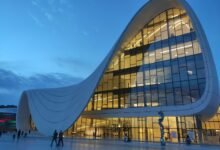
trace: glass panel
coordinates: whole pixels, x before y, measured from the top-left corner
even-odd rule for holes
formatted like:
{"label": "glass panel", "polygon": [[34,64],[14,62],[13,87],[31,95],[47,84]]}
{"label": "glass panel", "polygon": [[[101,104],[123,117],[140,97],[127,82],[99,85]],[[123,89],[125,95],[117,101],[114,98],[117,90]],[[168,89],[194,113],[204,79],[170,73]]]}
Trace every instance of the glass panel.
{"label": "glass panel", "polygon": [[[130,41],[126,41],[121,48],[113,58],[101,80],[85,111],[104,111],[107,109],[124,109],[132,107],[150,107],[182,105],[190,104],[198,101],[205,89],[206,83],[205,68],[201,48],[198,41],[190,19],[185,10],[177,9],[169,9],[154,18],[132,37]],[[160,142],[160,131],[158,123],[158,117],[128,118],[106,118],[100,119],[84,118],[81,116],[72,127],[68,130],[68,134],[85,137],[94,138],[101,138],[124,139],[125,132],[131,140]],[[180,117],[166,116],[164,122],[166,139],[170,142],[185,142],[185,138],[188,133],[192,134],[195,138],[193,142],[197,142],[198,130],[194,116]],[[210,121],[202,122],[203,132],[204,139],[209,139],[208,135],[220,135],[220,108],[219,111]]]}
{"label": "glass panel", "polygon": [[[201,47],[198,42],[196,34],[193,29],[191,21],[185,11],[180,9],[169,9],[154,18],[132,37],[130,41],[126,41],[114,57],[109,65],[107,70],[96,89],[91,103],[88,104],[86,111],[124,108],[135,107],[150,107],[178,105],[183,105],[196,102],[200,98],[204,91],[206,82],[205,70]],[[137,131],[141,134],[147,131],[140,130]]]}

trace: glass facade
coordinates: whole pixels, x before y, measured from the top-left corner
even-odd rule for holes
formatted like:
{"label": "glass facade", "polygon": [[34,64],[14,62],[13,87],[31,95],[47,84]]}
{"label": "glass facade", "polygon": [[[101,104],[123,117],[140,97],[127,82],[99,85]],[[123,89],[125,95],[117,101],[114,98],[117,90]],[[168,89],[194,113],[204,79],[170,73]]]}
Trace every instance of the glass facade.
{"label": "glass facade", "polygon": [[[86,112],[97,111],[103,111],[109,109],[122,109],[138,107],[151,107],[170,106],[191,104],[199,100],[203,93],[206,85],[206,78],[202,52],[190,19],[185,11],[181,9],[170,9],[157,16],[142,28],[127,45],[114,57],[98,86],[88,105],[85,110]],[[88,137],[123,139],[123,136],[126,132],[132,140],[145,141],[159,141],[160,135],[160,131],[158,123],[158,117],[130,118],[110,118],[100,119],[86,118],[82,115],[71,128],[67,131],[66,135],[74,135]],[[194,143],[202,140],[208,135],[219,134],[220,126],[220,119],[218,113],[213,119],[208,122],[201,122],[196,116],[174,117],[172,116],[166,117],[164,122],[165,128],[165,136],[167,141],[174,142],[184,142],[186,134],[190,134]]]}
{"label": "glass facade", "polygon": [[118,55],[114,57],[95,92],[86,110],[87,111],[110,109],[120,109],[132,107],[152,107],[168,105],[181,105],[193,103],[200,98],[204,90],[206,82],[205,78],[203,58],[199,44],[197,40],[196,34],[193,29],[191,21],[184,10],[175,9],[171,9],[162,13],[156,17],[141,30],[127,45],[124,49],[122,49]]}
{"label": "glass facade", "polygon": [[[160,129],[158,123],[159,117],[153,117],[131,118],[114,118],[96,119],[80,117],[76,123],[70,128],[66,131],[66,135],[71,136],[90,138],[105,139],[110,139],[123,140],[125,132],[131,140],[139,141],[160,142]],[[165,133],[165,138],[167,142],[171,142],[175,143],[179,142],[184,144],[186,136],[188,133],[192,139],[192,143],[201,143],[199,142],[210,144],[220,144],[219,138],[220,136],[220,107],[218,112],[211,120],[206,122],[202,122],[202,129],[199,129],[199,125],[196,120],[196,116],[176,117],[171,116],[169,117],[165,117],[164,121]],[[199,133],[203,134],[201,135],[201,142],[199,138]]]}

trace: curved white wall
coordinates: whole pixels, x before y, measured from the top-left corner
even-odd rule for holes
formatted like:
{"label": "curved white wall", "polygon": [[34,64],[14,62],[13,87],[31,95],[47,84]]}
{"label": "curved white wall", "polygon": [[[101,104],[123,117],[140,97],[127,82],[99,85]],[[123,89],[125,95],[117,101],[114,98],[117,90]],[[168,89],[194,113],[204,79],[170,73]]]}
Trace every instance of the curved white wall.
{"label": "curved white wall", "polygon": [[206,74],[206,79],[207,79],[205,91],[201,99],[194,103],[182,106],[167,106],[151,108],[136,108],[118,109],[102,111],[96,111],[83,114],[92,117],[98,116],[101,117],[120,117],[143,116],[155,116],[159,110],[164,111],[165,115],[169,115],[176,116],[198,114],[204,121],[215,114],[219,105],[218,97],[219,98],[217,81],[218,81],[214,62],[212,56],[206,37],[200,24],[196,16],[188,4],[183,0],[151,0],[136,14],[112,49],[95,71],[86,79],[81,83],[68,87],[49,89],[40,89],[24,91],[21,97],[18,108],[17,117],[17,129],[25,130],[29,130],[30,114],[38,130],[45,135],[51,135],[55,129],[60,130],[65,130],[71,126],[77,119],[84,110],[95,90],[107,67],[115,53],[125,46],[128,41],[146,24],[153,18],[164,11],[170,8],[182,8],[186,10],[191,19],[201,47],[204,59]]}

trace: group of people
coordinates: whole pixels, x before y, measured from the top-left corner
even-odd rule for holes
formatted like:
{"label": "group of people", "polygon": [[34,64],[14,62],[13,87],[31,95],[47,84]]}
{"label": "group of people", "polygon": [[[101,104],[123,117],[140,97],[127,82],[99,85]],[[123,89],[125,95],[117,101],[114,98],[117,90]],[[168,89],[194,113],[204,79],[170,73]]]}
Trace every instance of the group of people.
{"label": "group of people", "polygon": [[18,129],[16,133],[13,133],[12,138],[13,136],[13,140],[15,140],[17,138],[18,141],[22,135],[24,138],[28,136],[26,135],[29,133],[30,135],[30,129],[27,134],[27,132],[26,132],[19,129],[19,131]]}
{"label": "group of people", "polygon": [[[56,129],[53,134],[52,140],[51,143],[51,147],[52,147],[55,140],[56,146],[59,146],[61,142],[63,148],[64,145],[63,140],[63,133],[61,129],[58,135],[58,133]],[[57,143],[57,139],[58,137],[58,141]]]}
{"label": "group of people", "polygon": [[[30,134],[30,129],[29,132],[26,132],[19,129],[19,130],[14,131],[10,133],[10,132],[8,133],[12,134],[13,141],[14,140],[18,139],[17,140],[17,142],[20,138],[21,137],[25,137],[23,138],[27,137],[28,133]],[[4,132],[6,134],[9,132],[4,131],[0,131],[0,138]]]}
{"label": "group of people", "polygon": [[[27,132],[26,132],[19,130],[17,132],[17,140],[19,140],[20,136],[22,136],[26,137],[27,136]],[[16,135],[14,133],[13,135],[13,139],[15,139]],[[30,135],[30,130],[29,133]]]}

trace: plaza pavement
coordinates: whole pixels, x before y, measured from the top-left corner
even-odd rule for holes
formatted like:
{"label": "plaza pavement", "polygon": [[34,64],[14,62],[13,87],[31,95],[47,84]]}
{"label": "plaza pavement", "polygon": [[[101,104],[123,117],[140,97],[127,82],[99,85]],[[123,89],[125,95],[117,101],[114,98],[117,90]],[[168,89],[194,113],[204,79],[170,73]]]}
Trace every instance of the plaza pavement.
{"label": "plaza pavement", "polygon": [[22,137],[18,140],[13,140],[12,136],[10,135],[3,135],[0,139],[0,150],[220,150],[220,145],[215,145],[211,146],[209,145],[192,145],[188,146],[184,144],[172,144],[168,143],[166,146],[162,146],[158,143],[134,142],[126,143],[122,142],[124,141],[103,140],[96,140],[76,139],[64,138],[64,147],[56,147],[54,142],[53,147],[50,147],[51,138],[47,137],[28,137],[24,138]]}

